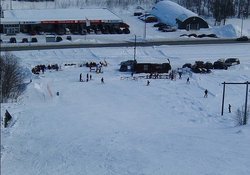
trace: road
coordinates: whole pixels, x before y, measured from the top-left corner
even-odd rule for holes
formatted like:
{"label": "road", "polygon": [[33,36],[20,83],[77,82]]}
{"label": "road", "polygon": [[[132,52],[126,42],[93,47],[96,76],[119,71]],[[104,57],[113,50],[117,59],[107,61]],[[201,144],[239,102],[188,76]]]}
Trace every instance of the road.
{"label": "road", "polygon": [[[35,50],[56,49],[77,48],[86,48],[107,47],[134,47],[135,44],[134,41],[125,41],[121,42],[101,43],[90,43],[92,42],[86,43],[63,42],[53,43],[2,43],[0,49],[0,51],[16,51],[31,50]],[[186,45],[207,44],[223,44],[244,43],[250,43],[250,41],[237,41],[234,39],[183,39],[181,40],[154,40],[138,41],[136,42],[136,46],[144,47],[147,46],[151,46],[170,45]]]}

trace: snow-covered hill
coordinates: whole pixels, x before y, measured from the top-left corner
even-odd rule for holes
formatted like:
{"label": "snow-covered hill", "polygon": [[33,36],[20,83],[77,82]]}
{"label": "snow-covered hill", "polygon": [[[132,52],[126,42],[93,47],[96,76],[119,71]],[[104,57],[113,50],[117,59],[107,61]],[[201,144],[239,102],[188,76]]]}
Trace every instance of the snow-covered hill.
{"label": "snow-covered hill", "polygon": [[[121,79],[121,77],[131,77],[130,73],[118,72],[119,62],[133,58],[133,48],[106,48],[53,50],[12,52],[21,59],[21,64],[29,69],[39,64],[58,64],[62,67],[60,71],[47,71],[39,76],[31,75],[32,80],[24,94],[20,98],[17,103],[2,104],[2,114],[6,109],[13,115],[14,120],[9,128],[1,128],[1,175],[40,175],[59,175],[63,174],[72,175],[78,174],[87,175],[107,174],[132,175],[160,175],[171,174],[202,175],[211,174],[226,175],[249,175],[250,139],[250,126],[235,127],[234,118],[237,109],[243,106],[245,99],[245,85],[230,86],[226,87],[225,116],[220,115],[222,95],[222,82],[245,82],[250,80],[250,56],[249,44],[242,44],[232,45],[223,45],[167,46],[137,48],[137,62],[166,62],[166,58],[170,59],[173,69],[177,68],[188,62],[192,63],[196,60],[209,61],[213,62],[219,58],[236,57],[240,58],[241,64],[225,70],[214,70],[209,74],[184,74],[181,79],[172,80],[166,79],[150,79],[150,85],[146,87],[146,79]],[[103,73],[90,73],[88,68],[75,66],[64,66],[65,63],[83,63],[87,61],[103,62],[104,58],[108,62],[108,66],[104,68]],[[83,73],[84,80],[87,73],[92,75],[93,80],[86,82],[79,82],[79,73]],[[232,106],[232,113],[228,113],[227,106],[230,102]],[[203,97],[205,88],[209,91],[208,98]],[[190,84],[186,84],[186,77],[190,77]],[[104,84],[99,80],[104,77]],[[59,97],[55,93],[59,91]]]}

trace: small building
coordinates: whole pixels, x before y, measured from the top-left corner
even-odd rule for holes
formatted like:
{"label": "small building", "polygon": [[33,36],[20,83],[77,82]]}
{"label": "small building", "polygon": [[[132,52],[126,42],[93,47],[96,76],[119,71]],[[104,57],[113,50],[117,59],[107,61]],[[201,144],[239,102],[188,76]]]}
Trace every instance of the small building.
{"label": "small building", "polygon": [[35,9],[29,10],[25,9],[11,10],[3,10],[3,16],[1,16],[0,27],[0,32],[7,34],[13,34],[21,32],[24,33],[33,33],[35,34],[39,32],[55,32],[61,34],[66,33],[67,29],[73,32],[80,33],[84,28],[100,25],[113,26],[117,26],[124,25],[123,20],[115,14],[109,10],[105,8],[81,9],[75,9],[77,8],[72,9]]}
{"label": "small building", "polygon": [[138,63],[135,65],[134,72],[137,73],[168,73],[171,69],[171,65],[168,63],[156,64],[158,63]]}
{"label": "small building", "polygon": [[171,66],[170,63],[137,63],[137,61],[135,60],[127,60],[129,61],[125,61],[121,62],[119,71],[120,70],[122,72],[128,72],[128,71],[136,73],[167,73],[171,70]]}
{"label": "small building", "polygon": [[155,4],[151,11],[151,14],[157,17],[159,21],[160,22],[168,25],[172,27],[175,27],[179,29],[194,30],[198,30],[201,28],[207,28],[209,27],[207,22],[202,18],[193,12],[181,6],[174,2],[167,0],[162,0]]}

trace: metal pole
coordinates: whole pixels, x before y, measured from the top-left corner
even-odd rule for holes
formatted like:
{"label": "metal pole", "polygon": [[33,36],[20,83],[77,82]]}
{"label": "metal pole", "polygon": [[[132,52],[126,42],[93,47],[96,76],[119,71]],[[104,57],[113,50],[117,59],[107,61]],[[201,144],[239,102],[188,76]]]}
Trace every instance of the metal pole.
{"label": "metal pole", "polygon": [[242,15],[241,28],[241,35],[240,35],[242,38],[243,25],[243,15],[244,17],[243,13],[244,13],[242,10]]}
{"label": "metal pole", "polygon": [[10,0],[10,10],[12,10],[12,0]]}
{"label": "metal pole", "polygon": [[248,93],[248,86],[249,82],[247,80],[246,85],[246,92],[245,105],[245,110],[244,114],[243,125],[246,125],[247,123],[247,107]]}
{"label": "metal pole", "polygon": [[134,47],[134,62],[136,59],[136,36],[135,34]]}
{"label": "metal pole", "polygon": [[223,116],[224,110],[224,105],[225,91],[225,82],[221,84],[223,84],[223,92],[222,103],[221,116]]}
{"label": "metal pole", "polygon": [[146,14],[144,14],[144,40],[146,40]]}

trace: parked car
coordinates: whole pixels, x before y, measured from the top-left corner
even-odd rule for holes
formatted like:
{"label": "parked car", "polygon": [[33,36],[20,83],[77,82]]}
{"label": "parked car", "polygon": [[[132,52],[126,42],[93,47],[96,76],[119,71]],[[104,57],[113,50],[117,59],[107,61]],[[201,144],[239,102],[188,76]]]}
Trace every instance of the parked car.
{"label": "parked car", "polygon": [[208,34],[207,37],[216,38],[218,38],[216,34]]}
{"label": "parked car", "polygon": [[22,43],[28,43],[28,38],[22,38]]}
{"label": "parked car", "polygon": [[191,68],[192,66],[192,64],[190,63],[186,63],[181,67],[184,68]]}
{"label": "parked car", "polygon": [[247,36],[242,36],[236,39],[238,41],[248,41],[249,40]]}
{"label": "parked car", "polygon": [[213,63],[209,62],[206,62],[204,65],[205,68],[208,69],[213,69]]}
{"label": "parked car", "polygon": [[71,36],[67,36],[66,39],[70,41],[72,40],[72,37]]}
{"label": "parked car", "polygon": [[33,43],[38,42],[37,38],[36,37],[32,37],[34,38],[31,38],[31,42]]}
{"label": "parked car", "polygon": [[177,30],[175,28],[169,27],[164,27],[160,30],[163,32],[175,32]]}
{"label": "parked car", "polygon": [[211,70],[209,69],[203,68],[193,67],[191,68],[192,72],[197,73],[211,73]]}
{"label": "parked car", "polygon": [[213,68],[216,69],[225,69],[226,70],[227,69],[227,65],[225,64],[226,63],[220,60],[217,61],[215,61],[213,65]]}
{"label": "parked car", "polygon": [[9,41],[11,43],[16,43],[17,42],[15,37],[11,37]]}
{"label": "parked car", "polygon": [[95,29],[95,34],[102,34],[101,30],[98,28]]}
{"label": "parked car", "polygon": [[225,62],[226,66],[231,67],[229,66],[240,64],[240,60],[237,58],[229,58],[225,60]]}
{"label": "parked car", "polygon": [[124,32],[119,28],[115,28],[116,33],[118,34],[122,34]]}
{"label": "parked car", "polygon": [[61,42],[63,40],[62,37],[58,36],[56,38],[56,42]]}
{"label": "parked car", "polygon": [[[158,20],[155,16],[151,15],[150,15],[146,17],[145,22],[148,23],[158,22]],[[144,20],[144,19],[143,18],[143,20]]]}
{"label": "parked car", "polygon": [[143,13],[144,9],[142,8],[143,7],[137,6],[134,12],[134,16],[141,16]]}
{"label": "parked car", "polygon": [[154,27],[159,27],[157,28],[167,26],[165,23],[160,23],[162,22],[155,24],[154,23]]}
{"label": "parked car", "polygon": [[82,29],[80,32],[81,35],[87,35],[87,33],[88,33],[86,29]]}
{"label": "parked car", "polygon": [[124,28],[123,31],[124,34],[130,34],[130,32],[129,28]]}

